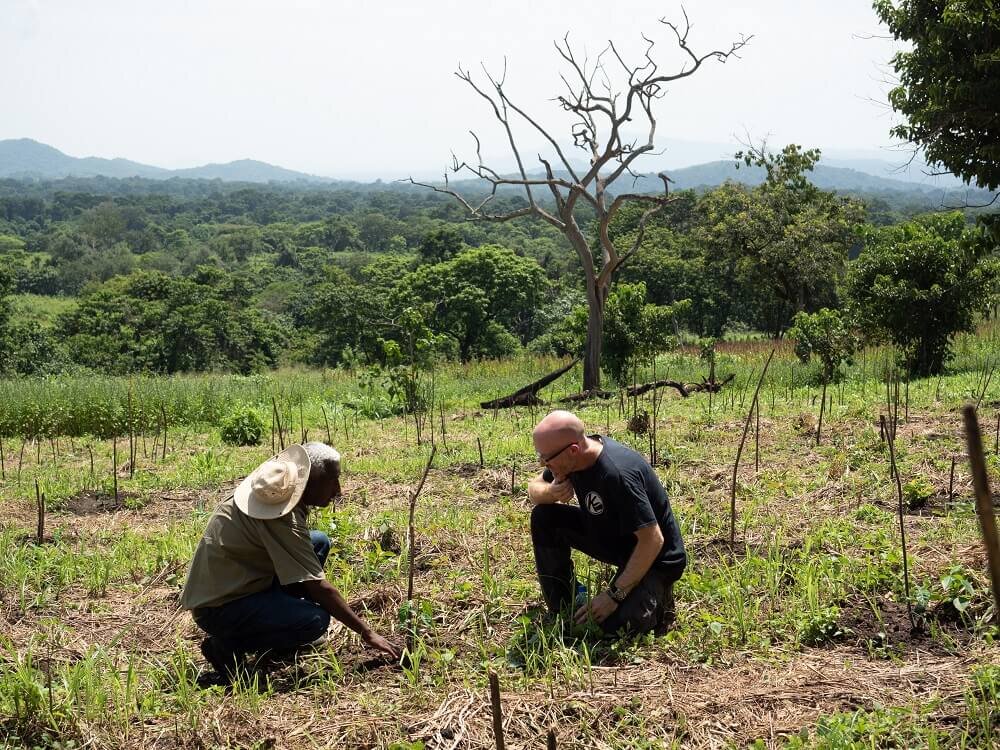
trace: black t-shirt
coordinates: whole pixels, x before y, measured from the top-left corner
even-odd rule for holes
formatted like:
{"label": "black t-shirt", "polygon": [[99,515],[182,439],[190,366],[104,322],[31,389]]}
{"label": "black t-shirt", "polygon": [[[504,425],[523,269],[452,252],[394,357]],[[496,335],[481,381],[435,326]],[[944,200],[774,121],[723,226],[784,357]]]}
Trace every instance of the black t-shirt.
{"label": "black t-shirt", "polygon": [[[667,493],[652,467],[639,453],[615,440],[604,436],[592,435],[591,439],[599,440],[605,446],[595,464],[584,470],[571,473],[568,477],[574,488],[576,497],[586,519],[588,536],[605,546],[611,557],[621,566],[627,562],[637,541],[634,533],[639,529],[657,522],[665,540],[653,565],[672,574],[675,581],[680,576],[686,564],[686,555],[678,524],[672,512]],[[547,481],[554,480],[551,472],[547,468],[542,477]]]}

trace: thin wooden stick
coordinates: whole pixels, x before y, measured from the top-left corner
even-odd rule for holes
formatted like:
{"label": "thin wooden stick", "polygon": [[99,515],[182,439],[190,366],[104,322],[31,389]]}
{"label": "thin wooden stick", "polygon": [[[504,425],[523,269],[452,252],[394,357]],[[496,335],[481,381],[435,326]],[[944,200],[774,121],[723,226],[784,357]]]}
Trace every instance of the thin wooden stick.
{"label": "thin wooden stick", "polygon": [[168,421],[164,404],[162,402],[160,406],[162,422],[163,440],[161,460],[165,461],[166,457],[167,449]]}
{"label": "thin wooden stick", "polygon": [[17,482],[20,487],[21,473],[26,443],[27,439],[22,437],[22,445],[20,451],[18,463],[17,474]]}
{"label": "thin wooden stick", "polygon": [[816,440],[815,444],[819,447],[821,436],[826,399],[827,383],[824,378],[821,396],[821,405],[816,435]]}
{"label": "thin wooden stick", "polygon": [[478,447],[479,455],[479,464],[481,469],[484,468],[484,458],[482,444],[480,439],[478,435],[476,438]]}
{"label": "thin wooden stick", "polygon": [[489,683],[493,725],[496,750],[505,750],[505,743],[503,733],[503,725],[502,708],[499,683],[497,675],[490,669],[489,676]]}
{"label": "thin wooden stick", "polygon": [[734,465],[731,489],[730,506],[730,544],[735,544],[736,514],[736,488],[739,463],[748,434],[752,412],[755,407],[761,386],[776,349],[772,348],[758,380],[751,406],[746,418],[742,435]]}
{"label": "thin wooden stick", "polygon": [[332,445],[332,439],[331,435],[330,426],[325,408],[321,403],[321,410],[323,414],[324,422],[326,431],[327,441],[327,445]]}
{"label": "thin wooden stick", "polygon": [[0,481],[6,481],[5,468],[5,458],[4,454],[3,441],[1,436],[0,439]]}
{"label": "thin wooden stick", "polygon": [[974,406],[966,405],[963,410],[969,457],[976,497],[976,509],[987,554],[988,565],[996,607],[995,612],[995,621],[1000,624],[1000,546],[983,450],[978,418]]}
{"label": "thin wooden stick", "polygon": [[118,480],[117,473],[118,469],[117,464],[117,436],[113,436],[113,481],[114,500],[117,506],[119,496],[118,489]]}
{"label": "thin wooden stick", "polygon": [[131,385],[128,391],[128,419],[129,441],[129,478],[134,478],[134,469],[137,447],[135,439],[133,420],[132,401]]}
{"label": "thin wooden stick", "polygon": [[36,501],[37,515],[37,544],[41,545],[44,539],[45,517],[45,495],[40,490],[37,478],[35,480]]}
{"label": "thin wooden stick", "polygon": [[285,446],[280,414],[277,406],[275,397],[272,395],[271,400],[272,398],[273,415],[276,424],[280,449],[283,451]]}
{"label": "thin wooden stick", "polygon": [[887,430],[891,472],[895,479],[898,502],[898,517],[900,532],[903,565],[904,583],[904,593],[906,598],[908,615],[912,629],[916,630],[917,626],[913,616],[909,582],[908,561],[904,519],[904,503],[900,477],[895,461],[894,442],[894,436],[891,429]]}
{"label": "thin wooden stick", "polygon": [[949,481],[949,489],[948,496],[949,502],[953,501],[954,495],[954,481],[956,462],[956,456],[952,455],[951,459],[951,463]]}
{"label": "thin wooden stick", "polygon": [[759,441],[760,437],[760,405],[759,400],[755,400],[754,404],[755,418],[755,472],[759,473],[760,459]]}
{"label": "thin wooden stick", "polygon": [[414,571],[415,548],[414,515],[417,500],[422,490],[436,453],[436,446],[433,446],[420,481],[415,492],[411,493],[409,500],[408,543],[409,548],[408,553],[408,577],[407,602],[412,602],[413,593]]}
{"label": "thin wooden stick", "polygon": [[557,750],[557,741],[555,731],[554,729],[550,727],[547,733],[547,750]]}

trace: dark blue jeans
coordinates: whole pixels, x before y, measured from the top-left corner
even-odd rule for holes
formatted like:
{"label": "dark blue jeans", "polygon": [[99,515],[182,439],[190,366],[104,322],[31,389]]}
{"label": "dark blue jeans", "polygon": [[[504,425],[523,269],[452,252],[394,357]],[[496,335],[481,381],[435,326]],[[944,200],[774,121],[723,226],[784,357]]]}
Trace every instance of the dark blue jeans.
{"label": "dark blue jeans", "polygon": [[[237,599],[220,606],[200,608],[193,613],[196,625],[217,640],[220,649],[235,654],[254,652],[291,650],[317,639],[327,631],[331,615],[306,596],[301,586],[282,587],[276,579],[269,589]],[[310,534],[313,547],[320,562],[324,565],[330,549],[330,541],[326,534],[313,530]]]}
{"label": "dark blue jeans", "polygon": [[[544,599],[551,613],[555,614],[575,604],[577,580],[571,555],[574,548],[590,557],[623,569],[629,559],[608,548],[607,540],[588,532],[584,509],[563,504],[547,504],[533,507],[531,518],[531,531],[537,572]],[[645,575],[613,613],[600,626],[608,635],[624,631],[635,633],[665,630],[674,619],[673,583],[676,576],[654,566]]]}

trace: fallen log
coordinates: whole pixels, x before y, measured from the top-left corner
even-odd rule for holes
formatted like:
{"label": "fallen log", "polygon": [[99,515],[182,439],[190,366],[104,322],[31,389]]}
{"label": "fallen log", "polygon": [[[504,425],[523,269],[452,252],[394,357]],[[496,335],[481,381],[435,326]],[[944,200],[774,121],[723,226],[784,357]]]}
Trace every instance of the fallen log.
{"label": "fallen log", "polygon": [[560,399],[560,403],[574,403],[588,400],[592,398],[610,399],[615,395],[614,392],[597,389],[586,391],[568,396]]}
{"label": "fallen log", "polygon": [[[642,395],[652,390],[664,387],[673,387],[685,398],[695,392],[719,392],[723,387],[734,379],[735,375],[731,374],[719,381],[703,379],[701,383],[686,383],[670,380],[660,380],[629,387],[625,390],[628,397],[634,397]],[[594,398],[610,399],[614,396],[614,392],[596,389],[568,396],[560,399],[560,403],[573,403],[585,401]]]}
{"label": "fallen log", "polygon": [[[731,374],[717,381],[713,378],[708,380],[703,379],[701,383],[693,383],[683,384],[683,387],[678,389],[682,396],[687,397],[692,393],[701,392],[709,392],[716,393],[722,390],[723,387],[735,378],[735,374]],[[667,384],[673,385],[672,382]]]}
{"label": "fallen log", "polygon": [[518,406],[528,406],[539,405],[543,403],[537,396],[537,392],[563,375],[576,365],[579,360],[575,359],[567,365],[522,388],[511,394],[491,401],[481,402],[481,409],[493,409],[510,408]]}

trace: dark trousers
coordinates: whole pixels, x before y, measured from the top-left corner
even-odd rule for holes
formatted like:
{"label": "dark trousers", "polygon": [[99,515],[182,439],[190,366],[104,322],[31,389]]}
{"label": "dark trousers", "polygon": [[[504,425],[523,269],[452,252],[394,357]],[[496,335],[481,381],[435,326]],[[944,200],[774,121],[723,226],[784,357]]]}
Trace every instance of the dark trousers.
{"label": "dark trousers", "polygon": [[[200,608],[193,613],[196,625],[217,640],[219,649],[234,654],[253,652],[291,650],[317,639],[327,631],[331,615],[305,595],[304,588],[299,583],[283,588],[275,578],[273,585],[266,590],[243,597],[217,607]],[[314,550],[323,566],[330,551],[330,541],[326,534],[313,530],[310,534]]]}
{"label": "dark trousers", "polygon": [[[589,532],[585,512],[582,508],[562,504],[536,505],[531,514],[531,531],[537,572],[544,599],[551,613],[555,614],[573,605],[577,581],[571,555],[573,548],[591,557],[619,567],[619,573],[627,561],[608,548],[607,541]],[[653,566],[618,607],[600,626],[607,633],[617,633],[621,631],[640,633],[664,629],[672,622],[674,613],[673,592],[673,579],[669,573]]]}

